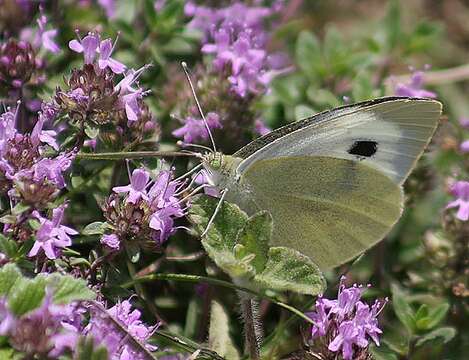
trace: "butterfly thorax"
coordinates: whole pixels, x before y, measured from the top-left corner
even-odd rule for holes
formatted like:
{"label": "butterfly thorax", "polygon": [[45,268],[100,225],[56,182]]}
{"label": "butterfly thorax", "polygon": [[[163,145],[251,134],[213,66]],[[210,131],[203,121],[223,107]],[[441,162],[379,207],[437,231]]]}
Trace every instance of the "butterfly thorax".
{"label": "butterfly thorax", "polygon": [[238,177],[236,171],[237,168],[242,159],[240,158],[228,155],[225,155],[219,152],[215,152],[204,155],[202,162],[207,174],[209,184],[221,188],[230,188],[238,181]]}

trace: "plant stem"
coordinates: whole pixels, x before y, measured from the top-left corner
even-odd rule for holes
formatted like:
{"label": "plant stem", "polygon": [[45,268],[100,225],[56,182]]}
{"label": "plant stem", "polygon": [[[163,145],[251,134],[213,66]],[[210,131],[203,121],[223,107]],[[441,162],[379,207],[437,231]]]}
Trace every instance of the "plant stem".
{"label": "plant stem", "polygon": [[260,322],[258,311],[258,300],[251,296],[243,292],[237,291],[241,301],[241,313],[243,318],[244,324],[245,346],[245,352],[249,354],[251,360],[260,360],[260,346],[263,337],[262,330],[262,326]]}
{"label": "plant stem", "polygon": [[193,154],[183,152],[161,151],[130,151],[128,152],[119,152],[97,153],[79,153],[76,155],[76,159],[97,160],[112,160],[135,159],[145,158],[160,157],[173,157],[177,156],[190,157],[195,157],[195,155]]}
{"label": "plant stem", "polygon": [[[152,301],[150,301],[144,288],[140,283],[137,282],[133,284],[136,291],[139,296],[145,303],[150,311],[155,317],[158,321],[162,323],[166,323],[163,318],[159,313],[155,305]],[[130,260],[131,259],[126,259],[127,267],[130,275],[133,279],[135,277],[136,271],[134,265]]]}
{"label": "plant stem", "polygon": [[135,283],[146,282],[157,280],[168,280],[197,283],[204,282],[215,285],[241,291],[258,297],[264,299],[268,300],[277,305],[293,313],[310,324],[315,325],[314,321],[307,316],[301,311],[272,297],[256,292],[247,288],[242,287],[229,282],[209,277],[185,274],[171,274],[159,273],[142,277],[138,277],[129,282],[120,285],[125,288],[131,287],[135,285]]}

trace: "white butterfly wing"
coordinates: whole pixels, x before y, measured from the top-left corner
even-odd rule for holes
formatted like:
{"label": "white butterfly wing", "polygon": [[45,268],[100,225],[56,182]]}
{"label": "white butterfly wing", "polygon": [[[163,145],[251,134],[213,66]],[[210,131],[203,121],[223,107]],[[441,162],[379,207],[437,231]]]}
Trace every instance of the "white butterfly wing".
{"label": "white butterfly wing", "polygon": [[442,106],[440,102],[428,99],[396,98],[390,97],[338,108],[286,126],[254,141],[233,155],[244,158],[236,171],[241,175],[256,161],[281,157],[302,156],[322,156],[359,161],[384,173],[398,184],[402,184],[427,145],[437,126],[441,113]]}

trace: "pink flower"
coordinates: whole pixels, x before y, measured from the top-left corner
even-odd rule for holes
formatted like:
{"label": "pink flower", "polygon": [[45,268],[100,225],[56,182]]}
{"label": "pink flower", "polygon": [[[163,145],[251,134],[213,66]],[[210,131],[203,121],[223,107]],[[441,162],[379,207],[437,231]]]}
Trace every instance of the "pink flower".
{"label": "pink flower", "polygon": [[469,140],[467,140],[463,141],[460,145],[460,147],[459,147],[461,152],[465,153],[469,153]]}
{"label": "pink flower", "polygon": [[[195,143],[199,141],[209,140],[209,135],[207,131],[206,127],[202,119],[198,119],[190,116],[184,120],[184,125],[177,129],[172,132],[172,135],[179,138],[183,138],[183,141],[187,143]],[[220,123],[219,115],[213,112],[209,112],[206,117],[208,127],[211,129],[221,128],[222,126],[221,121]]]}
{"label": "pink flower", "polygon": [[113,191],[117,193],[128,193],[127,202],[134,204],[141,198],[147,200],[148,198],[146,190],[150,177],[148,172],[143,169],[135,169],[132,174],[129,185],[125,186],[114,187]]}
{"label": "pink flower", "polygon": [[113,46],[111,39],[105,39],[100,43],[99,50],[100,53],[98,63],[100,69],[104,69],[108,66],[114,73],[119,74],[123,73],[127,67],[119,61],[113,59],[110,57],[114,49],[117,38]]}
{"label": "pink flower", "polygon": [[66,206],[67,205],[63,205],[54,209],[53,212],[52,220],[43,217],[36,211],[33,212],[33,216],[40,221],[40,226],[35,235],[36,240],[32,248],[28,254],[29,257],[37,256],[40,250],[43,250],[47,258],[52,259],[56,259],[58,255],[57,253],[57,249],[62,249],[72,244],[72,241],[69,235],[75,235],[79,233],[71,228],[61,224]]}
{"label": "pink flower", "polygon": [[113,250],[119,250],[120,248],[120,241],[117,235],[115,234],[106,234],[101,237],[100,242],[108,247]]}
{"label": "pink flower", "polygon": [[458,208],[458,211],[456,215],[457,218],[462,221],[467,221],[469,218],[469,182],[465,181],[458,181],[452,186],[451,191],[452,193],[457,199],[447,204],[446,209],[451,208]]}
{"label": "pink flower", "polygon": [[39,29],[34,42],[38,45],[42,45],[45,49],[53,53],[57,53],[60,52],[60,48],[54,39],[57,35],[58,31],[57,29],[46,30],[47,18],[44,14],[40,6],[41,15],[37,21]]}
{"label": "pink flower", "polygon": [[424,71],[414,71],[409,82],[407,83],[398,83],[395,87],[395,95],[400,96],[410,97],[427,98],[435,98],[437,97],[436,93],[423,89]]}
{"label": "pink flower", "polygon": [[100,44],[100,37],[98,34],[89,32],[87,36],[80,40],[73,39],[69,43],[69,48],[74,51],[80,53],[84,53],[84,63],[89,64],[93,63]]}

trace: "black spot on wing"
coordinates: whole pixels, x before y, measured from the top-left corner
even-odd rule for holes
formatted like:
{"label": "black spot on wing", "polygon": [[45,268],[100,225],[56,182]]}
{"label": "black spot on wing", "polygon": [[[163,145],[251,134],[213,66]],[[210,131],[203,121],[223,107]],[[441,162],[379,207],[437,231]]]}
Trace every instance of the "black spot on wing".
{"label": "black spot on wing", "polygon": [[353,144],[348,151],[349,154],[355,155],[359,157],[371,157],[377,152],[378,144],[376,141],[366,140],[358,140],[353,143]]}

